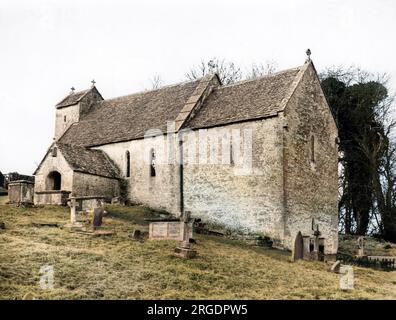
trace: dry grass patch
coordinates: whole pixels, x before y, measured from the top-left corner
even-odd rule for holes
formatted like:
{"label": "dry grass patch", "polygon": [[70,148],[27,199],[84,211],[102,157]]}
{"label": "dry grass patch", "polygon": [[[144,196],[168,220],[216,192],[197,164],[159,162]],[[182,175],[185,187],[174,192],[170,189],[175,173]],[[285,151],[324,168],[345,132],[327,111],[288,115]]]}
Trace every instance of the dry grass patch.
{"label": "dry grass patch", "polygon": [[[61,207],[23,208],[0,204],[0,221],[6,222],[6,230],[0,231],[0,299],[21,299],[26,293],[31,292],[39,299],[257,299],[396,299],[396,273],[360,268],[355,268],[355,290],[345,292],[338,289],[339,279],[338,275],[327,271],[328,267],[325,263],[300,261],[294,264],[288,260],[291,253],[249,246],[241,242],[228,240],[224,238],[198,235],[196,248],[199,257],[191,260],[182,260],[172,256],[176,243],[172,241],[135,241],[129,236],[136,227],[142,231],[147,231],[148,223],[145,219],[156,215],[151,210],[141,207],[130,207],[112,206],[108,208],[110,214],[104,218],[105,227],[116,231],[116,235],[105,237],[98,237],[54,227],[36,227],[33,223],[42,222],[66,223],[69,218],[68,208]],[[44,290],[39,286],[40,268],[44,265],[53,265],[55,285],[53,290]]]}

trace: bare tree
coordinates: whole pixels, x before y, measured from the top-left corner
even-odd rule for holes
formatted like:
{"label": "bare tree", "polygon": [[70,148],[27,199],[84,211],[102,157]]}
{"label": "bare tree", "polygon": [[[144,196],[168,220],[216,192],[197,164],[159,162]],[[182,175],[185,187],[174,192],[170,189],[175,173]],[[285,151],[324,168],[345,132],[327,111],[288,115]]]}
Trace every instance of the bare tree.
{"label": "bare tree", "polygon": [[213,58],[206,62],[202,60],[200,64],[192,68],[186,75],[187,79],[191,80],[195,80],[200,78],[208,74],[212,74],[216,73],[219,77],[222,84],[226,85],[234,83],[242,79],[242,73],[241,68],[234,63],[235,62],[230,62],[223,59]]}
{"label": "bare tree", "polygon": [[159,74],[155,74],[150,80],[151,84],[151,89],[156,90],[154,89],[158,89],[163,85],[163,81],[162,78]]}
{"label": "bare tree", "polygon": [[247,79],[254,79],[259,77],[273,74],[276,70],[277,69],[277,65],[274,61],[270,60],[272,61],[267,61],[264,63],[260,63],[258,64],[254,63],[252,64],[250,69],[247,73],[245,77]]}

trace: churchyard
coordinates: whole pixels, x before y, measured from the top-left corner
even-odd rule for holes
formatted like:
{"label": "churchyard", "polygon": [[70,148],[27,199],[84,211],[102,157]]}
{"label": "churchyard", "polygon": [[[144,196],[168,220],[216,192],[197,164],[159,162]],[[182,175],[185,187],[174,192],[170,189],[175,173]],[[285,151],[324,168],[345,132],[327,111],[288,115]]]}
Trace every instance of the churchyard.
{"label": "churchyard", "polygon": [[[0,222],[5,223],[5,229],[0,229],[0,299],[127,299],[396,299],[396,271],[389,272],[354,266],[354,288],[350,290],[339,289],[340,275],[329,271],[330,265],[323,262],[298,260],[292,263],[290,252],[256,246],[245,242],[212,235],[194,234],[196,257],[192,259],[183,259],[174,255],[177,240],[150,240],[143,236],[137,241],[133,236],[135,230],[140,230],[142,236],[149,231],[149,219],[157,219],[159,214],[140,206],[127,207],[116,205],[106,206],[107,213],[99,230],[114,232],[109,234],[98,234],[62,227],[70,221],[70,208],[58,206],[24,208],[5,204],[5,197],[0,197]],[[396,255],[396,245],[367,239],[365,247],[372,254]],[[356,238],[340,238],[340,249],[346,252],[355,250]],[[42,271],[49,267],[53,270],[53,286],[41,286]]]}

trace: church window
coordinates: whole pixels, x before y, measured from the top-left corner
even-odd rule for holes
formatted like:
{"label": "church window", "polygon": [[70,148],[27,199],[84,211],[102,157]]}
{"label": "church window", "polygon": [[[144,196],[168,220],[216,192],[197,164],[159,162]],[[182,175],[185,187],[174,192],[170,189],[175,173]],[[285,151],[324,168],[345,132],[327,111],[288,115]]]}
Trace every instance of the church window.
{"label": "church window", "polygon": [[156,168],[155,157],[156,157],[154,149],[151,149],[150,154],[150,175],[151,177],[155,177],[156,175]]}
{"label": "church window", "polygon": [[64,118],[64,122],[66,122],[67,118],[65,114]]}
{"label": "church window", "polygon": [[233,143],[232,138],[231,136],[230,143],[230,165],[232,166],[234,165],[234,161],[233,148]]}
{"label": "church window", "polygon": [[315,161],[315,140],[314,136],[311,136],[311,145],[310,150],[311,148],[310,153],[311,153],[310,155],[310,159],[313,164]]}
{"label": "church window", "polygon": [[126,177],[130,177],[130,152],[128,151],[126,151]]}
{"label": "church window", "polygon": [[54,147],[52,150],[52,157],[57,157],[57,147]]}

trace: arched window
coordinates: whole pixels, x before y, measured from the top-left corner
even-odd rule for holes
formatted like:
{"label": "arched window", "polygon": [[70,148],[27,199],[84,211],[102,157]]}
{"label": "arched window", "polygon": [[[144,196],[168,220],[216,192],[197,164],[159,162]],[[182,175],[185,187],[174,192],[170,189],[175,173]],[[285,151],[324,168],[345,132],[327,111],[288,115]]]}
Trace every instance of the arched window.
{"label": "arched window", "polygon": [[151,177],[155,177],[156,175],[155,158],[155,153],[154,149],[151,149],[150,154],[150,175]]}
{"label": "arched window", "polygon": [[49,173],[46,180],[46,189],[49,190],[61,190],[61,175],[60,173],[56,171],[53,171]]}
{"label": "arched window", "polygon": [[128,151],[126,151],[126,177],[130,177],[130,152]]}
{"label": "arched window", "polygon": [[310,149],[311,153],[310,158],[311,156],[311,162],[314,163],[315,161],[315,140],[314,136],[311,136],[311,147]]}
{"label": "arched window", "polygon": [[233,146],[233,142],[232,137],[231,135],[230,142],[230,165],[233,166],[234,164]]}
{"label": "arched window", "polygon": [[54,147],[52,150],[52,157],[57,157],[57,147]]}

